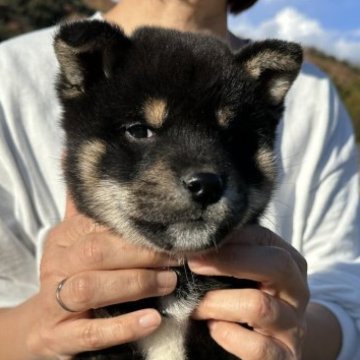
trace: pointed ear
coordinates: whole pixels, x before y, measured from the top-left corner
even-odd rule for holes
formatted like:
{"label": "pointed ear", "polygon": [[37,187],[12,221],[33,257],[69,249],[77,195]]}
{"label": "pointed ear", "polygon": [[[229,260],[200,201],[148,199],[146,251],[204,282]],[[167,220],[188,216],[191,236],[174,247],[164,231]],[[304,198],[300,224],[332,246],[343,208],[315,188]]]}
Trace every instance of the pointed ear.
{"label": "pointed ear", "polygon": [[67,98],[72,98],[81,95],[90,86],[96,81],[102,78],[109,78],[118,62],[124,57],[126,52],[132,43],[119,28],[102,21],[92,20],[94,21],[84,21],[71,23],[62,25],[55,37],[54,44],[55,52],[60,65],[61,75],[59,83],[59,89],[62,95]]}
{"label": "pointed ear", "polygon": [[260,87],[266,89],[270,104],[276,105],[281,104],[284,100],[287,93],[300,70],[303,58],[303,52],[301,46],[295,43],[277,40],[267,40],[251,44],[240,51],[236,56],[239,64],[250,77],[259,83]]}

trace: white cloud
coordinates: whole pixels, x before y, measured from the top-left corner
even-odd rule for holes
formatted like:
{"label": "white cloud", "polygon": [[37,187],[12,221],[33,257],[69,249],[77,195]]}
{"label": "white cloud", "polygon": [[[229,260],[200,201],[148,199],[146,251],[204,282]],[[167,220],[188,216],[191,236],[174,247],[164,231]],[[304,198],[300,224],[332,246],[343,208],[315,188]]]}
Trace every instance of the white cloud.
{"label": "white cloud", "polygon": [[350,35],[354,37],[359,37],[360,39],[360,28],[358,29],[356,29],[350,32]]}
{"label": "white cloud", "polygon": [[[255,25],[247,20],[240,17],[233,23],[233,31],[237,34],[251,38],[257,39],[270,38],[278,38],[286,40],[299,42],[307,46],[314,46],[325,52],[333,55],[341,59],[344,59],[356,64],[360,64],[360,41],[356,37],[360,33],[359,29],[354,30],[351,37],[347,37],[335,31],[325,29],[317,20],[309,18],[294,8],[290,7],[286,7],[281,10],[271,19],[264,22],[259,25]],[[276,0],[267,0],[271,2]]]}

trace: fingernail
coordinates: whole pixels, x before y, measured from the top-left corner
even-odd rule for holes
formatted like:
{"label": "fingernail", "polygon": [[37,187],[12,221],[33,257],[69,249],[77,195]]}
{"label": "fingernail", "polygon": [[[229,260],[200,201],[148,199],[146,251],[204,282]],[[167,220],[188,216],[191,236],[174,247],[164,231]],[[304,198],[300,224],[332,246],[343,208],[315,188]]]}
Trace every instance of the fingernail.
{"label": "fingernail", "polygon": [[157,273],[157,283],[160,288],[165,289],[172,288],[176,285],[177,279],[175,272],[171,271],[162,271]]}
{"label": "fingernail", "polygon": [[150,328],[157,327],[161,322],[161,318],[159,314],[155,313],[148,313],[140,318],[139,321],[139,325],[144,328]]}
{"label": "fingernail", "polygon": [[203,264],[209,263],[216,255],[216,252],[215,254],[211,251],[207,251],[206,253],[202,253],[194,255],[188,258],[188,262],[189,261],[198,263]]}
{"label": "fingernail", "polygon": [[201,256],[197,257],[191,257],[193,258],[189,259],[188,264],[191,269],[195,269],[197,270],[209,267],[207,263],[205,258]]}
{"label": "fingernail", "polygon": [[194,267],[199,267],[204,265],[204,259],[200,257],[193,257],[188,260],[188,264],[192,264],[190,265]]}
{"label": "fingernail", "polygon": [[191,271],[192,271],[198,274],[205,275],[226,275],[220,272],[216,264],[213,260],[214,259],[201,259],[195,258],[188,261],[188,265]]}
{"label": "fingernail", "polygon": [[190,261],[197,261],[201,262],[206,261],[207,256],[206,258],[205,254],[196,254],[198,255],[193,255],[187,259]]}

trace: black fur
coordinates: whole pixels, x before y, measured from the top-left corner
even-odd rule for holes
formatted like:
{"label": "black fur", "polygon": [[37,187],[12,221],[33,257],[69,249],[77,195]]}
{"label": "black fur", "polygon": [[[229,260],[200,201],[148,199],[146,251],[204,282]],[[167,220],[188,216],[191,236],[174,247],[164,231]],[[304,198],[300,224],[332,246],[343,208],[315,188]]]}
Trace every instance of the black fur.
{"label": "black fur", "polygon": [[[254,222],[263,211],[270,197],[275,182],[275,169],[271,161],[277,124],[282,114],[285,94],[298,73],[303,58],[299,45],[272,40],[252,44],[235,54],[221,41],[213,37],[153,28],[139,29],[129,39],[117,28],[103,22],[93,21],[63,25],[55,39],[55,48],[61,68],[57,89],[63,106],[63,125],[67,138],[67,155],[65,171],[68,186],[80,211],[96,219],[131,241],[182,256],[209,248],[220,243],[227,233],[237,225]],[[190,296],[195,306],[207,290],[219,288],[257,286],[250,282],[237,282],[233,279],[204,277],[191,274],[192,282],[186,281],[186,270],[178,270],[179,284],[172,300],[181,301]],[[204,324],[191,321],[187,338],[187,360],[234,359],[210,339]],[[200,173],[210,173],[219,179],[222,191],[219,198],[209,203],[194,201],[194,192],[184,185],[185,179]],[[144,359],[135,345],[131,344],[102,351],[78,355],[76,359]],[[115,315],[146,307],[157,307],[165,317],[170,316],[162,299],[148,299],[134,303],[117,305],[106,308],[108,314]],[[258,159],[261,152],[269,154],[267,161]],[[159,121],[159,126],[149,125],[149,121]],[[147,110],[154,119],[147,119]]]}

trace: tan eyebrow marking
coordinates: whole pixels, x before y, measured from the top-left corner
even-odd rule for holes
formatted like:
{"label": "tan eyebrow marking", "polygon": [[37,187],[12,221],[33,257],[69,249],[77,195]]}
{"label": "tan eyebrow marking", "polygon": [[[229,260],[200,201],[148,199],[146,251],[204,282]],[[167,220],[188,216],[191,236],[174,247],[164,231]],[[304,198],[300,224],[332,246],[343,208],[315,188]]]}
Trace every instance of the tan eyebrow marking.
{"label": "tan eyebrow marking", "polygon": [[223,107],[225,108],[220,108],[216,113],[216,117],[218,122],[220,126],[224,127],[228,126],[233,114],[231,110],[227,107]]}
{"label": "tan eyebrow marking", "polygon": [[145,102],[144,107],[144,112],[145,118],[148,124],[156,128],[157,128],[161,127],[165,120],[167,113],[167,104],[165,100],[163,99],[153,98],[151,98]]}

